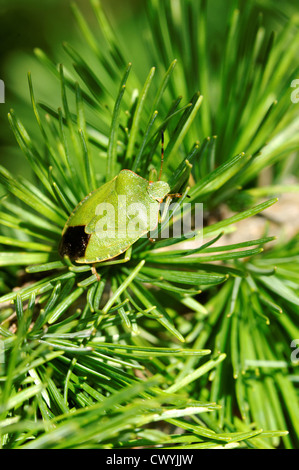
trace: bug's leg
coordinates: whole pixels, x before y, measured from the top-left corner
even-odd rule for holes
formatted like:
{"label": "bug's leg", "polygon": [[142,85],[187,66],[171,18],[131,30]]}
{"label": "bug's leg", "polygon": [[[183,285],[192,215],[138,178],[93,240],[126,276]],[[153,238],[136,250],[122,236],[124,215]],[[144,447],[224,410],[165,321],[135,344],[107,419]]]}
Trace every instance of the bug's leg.
{"label": "bug's leg", "polygon": [[148,240],[152,243],[153,243],[157,240],[156,239],[149,236],[150,231],[149,233],[148,231],[147,236]]}
{"label": "bug's leg", "polygon": [[173,194],[168,194],[169,197],[174,198],[180,198],[184,195],[180,193],[175,193]]}
{"label": "bug's leg", "polygon": [[163,210],[162,215],[158,214],[158,219],[159,223],[163,222],[165,220],[168,210],[173,198],[180,198],[184,195],[180,193],[175,193],[173,194],[168,194],[166,200],[165,199],[165,204]]}
{"label": "bug's leg", "polygon": [[97,272],[95,264],[93,264],[91,270],[93,275],[94,274],[96,277],[98,282],[99,280],[100,282],[101,278],[100,274],[97,273],[99,272]]}

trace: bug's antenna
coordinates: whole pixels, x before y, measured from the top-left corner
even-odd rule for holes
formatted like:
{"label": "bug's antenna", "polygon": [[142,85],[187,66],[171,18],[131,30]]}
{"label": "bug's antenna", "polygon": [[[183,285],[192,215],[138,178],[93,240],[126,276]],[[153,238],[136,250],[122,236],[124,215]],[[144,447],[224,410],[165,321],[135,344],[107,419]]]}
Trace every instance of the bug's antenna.
{"label": "bug's antenna", "polygon": [[161,131],[161,163],[159,175],[158,181],[162,180],[161,179],[162,172],[163,168],[164,158],[164,133],[165,132]]}

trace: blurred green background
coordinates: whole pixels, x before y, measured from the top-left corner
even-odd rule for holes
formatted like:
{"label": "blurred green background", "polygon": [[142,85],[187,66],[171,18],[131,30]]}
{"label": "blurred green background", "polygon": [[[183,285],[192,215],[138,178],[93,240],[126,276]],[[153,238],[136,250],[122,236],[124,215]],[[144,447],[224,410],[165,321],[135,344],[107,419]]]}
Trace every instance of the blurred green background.
{"label": "blurred green background", "polygon": [[[56,107],[60,105],[60,84],[36,59],[33,51],[35,47],[42,49],[57,63],[69,61],[62,45],[63,41],[69,42],[77,49],[82,51],[82,38],[71,9],[71,0],[4,0],[0,0],[0,78],[4,80],[6,89],[6,102],[0,105],[0,163],[10,170],[16,170],[26,176],[30,177],[30,169],[15,141],[7,120],[7,114],[11,108],[16,110],[19,117],[33,137],[39,138],[36,123],[34,122],[28,87],[27,72],[31,71],[36,99]],[[134,66],[141,78],[145,78],[151,64],[146,63],[142,48],[142,35],[147,33],[144,30],[144,17],[146,13],[146,0],[101,0],[104,8],[123,39]],[[215,44],[211,48],[211,61],[216,61],[221,51],[221,39],[225,32],[225,17],[228,12],[228,4],[222,0],[208,0],[209,28],[210,41]],[[255,0],[256,7],[263,10],[267,22],[276,29],[288,20],[296,11],[296,0],[291,0],[282,3],[271,0]],[[75,0],[90,25],[97,31],[98,26],[88,0]],[[238,0],[229,2],[230,6],[238,6]],[[136,41],[137,36],[141,41]]]}
{"label": "blurred green background", "polygon": [[[80,43],[82,39],[72,12],[70,0],[0,0],[0,78],[5,82],[5,103],[0,105],[0,164],[11,170],[16,170],[26,176],[30,177],[30,168],[17,145],[7,119],[7,114],[11,108],[15,109],[31,134],[39,138],[31,107],[27,76],[28,71],[31,72],[36,96],[40,100],[56,106],[60,105],[60,90],[58,81],[39,63],[34,54],[34,48],[38,47],[47,53],[54,61],[61,62],[67,59],[62,46],[64,40],[80,48]],[[139,13],[143,2],[136,0],[103,0],[102,4],[115,25],[125,28],[125,24],[132,21]],[[91,25],[97,27],[96,20],[88,1],[84,0],[76,0],[76,3]]]}

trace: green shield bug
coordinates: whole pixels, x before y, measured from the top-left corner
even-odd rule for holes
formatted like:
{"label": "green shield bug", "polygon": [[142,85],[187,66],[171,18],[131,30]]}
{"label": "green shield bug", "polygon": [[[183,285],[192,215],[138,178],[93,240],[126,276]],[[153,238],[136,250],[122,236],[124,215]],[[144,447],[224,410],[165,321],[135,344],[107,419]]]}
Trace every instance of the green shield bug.
{"label": "green shield bug", "polygon": [[[174,196],[179,197],[179,194],[169,195],[170,189],[168,183],[160,180],[162,171],[164,148],[162,134],[161,159],[161,167],[158,181],[149,181],[130,170],[124,169],[110,181],[86,196],[73,211],[67,221],[63,230],[59,250],[60,255],[80,264],[92,264],[112,260],[128,250],[138,239],[155,229],[160,219],[160,205],[167,196],[165,210]],[[93,265],[92,271],[99,278]],[[130,258],[126,257],[124,262]]]}

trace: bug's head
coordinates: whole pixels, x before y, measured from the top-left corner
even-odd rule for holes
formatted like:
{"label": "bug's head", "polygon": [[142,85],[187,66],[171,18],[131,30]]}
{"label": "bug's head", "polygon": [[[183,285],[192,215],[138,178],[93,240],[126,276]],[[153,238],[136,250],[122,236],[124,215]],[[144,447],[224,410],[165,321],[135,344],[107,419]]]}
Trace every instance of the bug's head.
{"label": "bug's head", "polygon": [[151,197],[159,202],[161,202],[170,191],[170,187],[169,187],[168,183],[167,183],[163,181],[156,181],[154,182],[150,182],[147,188],[148,193]]}

